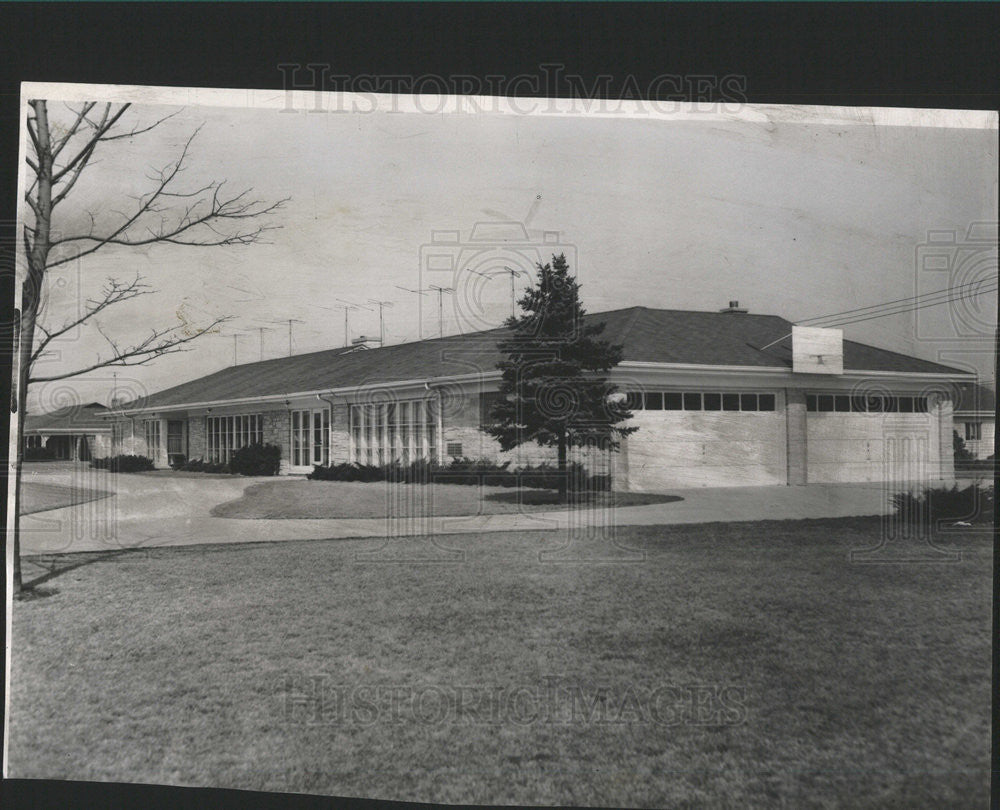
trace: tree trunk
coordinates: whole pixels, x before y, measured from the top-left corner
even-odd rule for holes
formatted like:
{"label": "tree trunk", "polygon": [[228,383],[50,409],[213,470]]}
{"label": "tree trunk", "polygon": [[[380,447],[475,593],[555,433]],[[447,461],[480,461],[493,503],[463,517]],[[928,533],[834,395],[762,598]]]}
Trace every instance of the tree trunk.
{"label": "tree trunk", "polygon": [[30,248],[26,250],[27,274],[22,284],[21,308],[17,341],[17,375],[15,396],[18,421],[15,456],[15,494],[12,549],[13,557],[12,586],[15,594],[20,593],[23,586],[20,555],[20,517],[24,434],[28,385],[30,380],[35,327],[50,246],[53,162],[45,101],[31,101],[36,117],[38,148],[37,188],[35,222]]}
{"label": "tree trunk", "polygon": [[566,430],[561,430],[558,445],[558,476],[559,496],[560,502],[564,503],[568,500],[567,471],[567,441]]}

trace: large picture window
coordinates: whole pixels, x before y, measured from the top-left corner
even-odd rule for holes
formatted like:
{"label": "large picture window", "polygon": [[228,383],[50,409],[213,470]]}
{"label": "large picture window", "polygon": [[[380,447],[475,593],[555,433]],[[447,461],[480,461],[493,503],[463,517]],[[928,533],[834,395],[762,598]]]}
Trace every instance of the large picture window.
{"label": "large picture window", "polygon": [[371,403],[352,405],[350,411],[351,460],[356,463],[376,465],[383,465],[395,462],[406,464],[418,459],[436,460],[438,456],[438,417],[436,403],[430,400],[412,400],[392,403]]}
{"label": "large picture window", "polygon": [[263,443],[262,415],[234,415],[234,416],[207,417],[207,460],[213,463],[228,463],[234,451],[251,444]]}

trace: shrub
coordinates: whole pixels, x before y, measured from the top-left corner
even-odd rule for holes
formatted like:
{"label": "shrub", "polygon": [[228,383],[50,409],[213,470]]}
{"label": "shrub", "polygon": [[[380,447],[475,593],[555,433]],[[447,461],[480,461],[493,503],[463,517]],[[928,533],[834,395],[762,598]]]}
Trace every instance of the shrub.
{"label": "shrub", "polygon": [[892,501],[897,517],[908,522],[920,522],[926,524],[950,521],[967,521],[973,523],[992,522],[994,512],[994,487],[973,485],[960,489],[956,485],[950,489],[925,489],[918,495],[908,492],[900,493],[893,496]]}
{"label": "shrub", "polygon": [[53,449],[42,446],[36,447],[25,447],[23,453],[23,461],[40,461],[55,460],[56,456]]}
{"label": "shrub", "polygon": [[953,430],[953,443],[954,459],[957,464],[974,460],[975,456],[966,446],[965,441],[956,430]]}
{"label": "shrub", "polygon": [[129,473],[155,470],[154,462],[148,457],[136,455],[119,455],[109,457],[93,459],[91,463],[92,468],[107,469],[111,472],[118,473]]}
{"label": "shrub", "polygon": [[278,474],[280,468],[281,454],[281,448],[273,444],[260,444],[254,443],[238,449],[233,452],[229,465],[230,472],[242,475],[265,476],[273,476]]}

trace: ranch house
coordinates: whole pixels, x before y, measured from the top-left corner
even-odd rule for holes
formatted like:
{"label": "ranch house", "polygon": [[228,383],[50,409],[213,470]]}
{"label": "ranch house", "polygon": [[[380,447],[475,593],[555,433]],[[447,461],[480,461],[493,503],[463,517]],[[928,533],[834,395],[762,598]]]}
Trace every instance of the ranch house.
{"label": "ranch house", "polygon": [[[618,490],[661,491],[666,488],[894,481],[952,481],[953,389],[974,375],[936,363],[844,339],[837,330],[802,330],[779,316],[751,314],[733,302],[721,311],[683,311],[635,307],[586,315],[587,322],[607,324],[602,337],[624,346],[624,359],[609,376],[629,401],[638,431],[624,439],[615,454],[586,448],[574,454],[593,472],[610,474]],[[255,441],[281,445],[283,474],[305,474],[315,465],[344,462],[380,463],[465,456],[509,459],[515,464],[554,459],[554,450],[527,444],[507,454],[482,429],[499,383],[497,340],[506,332],[500,329],[385,346],[362,340],[350,346],[233,366],[114,408],[111,417],[113,451],[146,455],[163,467],[191,458],[225,462],[235,449]]]}

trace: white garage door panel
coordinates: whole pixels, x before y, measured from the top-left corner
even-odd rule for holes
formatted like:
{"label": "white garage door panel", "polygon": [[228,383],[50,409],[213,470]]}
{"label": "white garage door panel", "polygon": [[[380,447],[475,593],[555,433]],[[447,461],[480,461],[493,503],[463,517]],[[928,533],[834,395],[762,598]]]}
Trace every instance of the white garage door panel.
{"label": "white garage door panel", "polygon": [[807,483],[880,482],[894,480],[910,480],[927,476],[936,459],[934,436],[935,424],[933,417],[926,414],[866,414],[809,412],[807,416]]}
{"label": "white garage door panel", "polygon": [[634,491],[662,491],[676,487],[734,486],[784,484],[786,480],[785,418],[783,412],[751,413],[656,411],[637,413],[631,423],[640,429],[626,440],[629,488]]}

